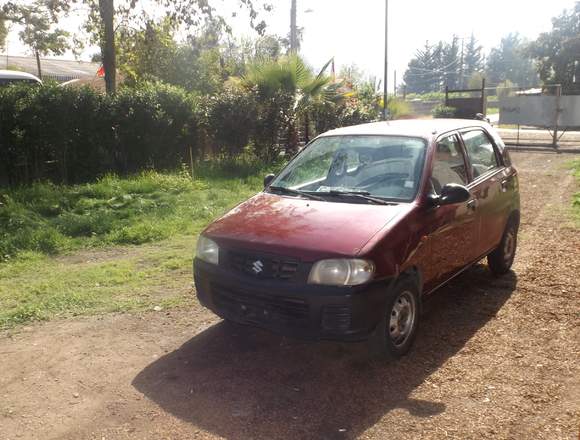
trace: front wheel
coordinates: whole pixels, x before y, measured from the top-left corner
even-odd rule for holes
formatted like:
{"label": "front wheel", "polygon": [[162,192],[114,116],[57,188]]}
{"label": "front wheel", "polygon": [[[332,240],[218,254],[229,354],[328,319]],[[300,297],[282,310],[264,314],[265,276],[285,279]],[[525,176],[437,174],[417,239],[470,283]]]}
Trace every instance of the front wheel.
{"label": "front wheel", "polygon": [[491,253],[487,256],[488,265],[491,271],[495,276],[499,276],[503,275],[509,271],[514,261],[516,253],[518,228],[517,222],[512,220],[507,226],[499,246]]}
{"label": "front wheel", "polygon": [[419,289],[412,280],[408,279],[397,283],[388,295],[385,312],[370,340],[371,349],[372,353],[381,357],[388,359],[398,359],[407,353],[412,345],[417,331],[419,316]]}

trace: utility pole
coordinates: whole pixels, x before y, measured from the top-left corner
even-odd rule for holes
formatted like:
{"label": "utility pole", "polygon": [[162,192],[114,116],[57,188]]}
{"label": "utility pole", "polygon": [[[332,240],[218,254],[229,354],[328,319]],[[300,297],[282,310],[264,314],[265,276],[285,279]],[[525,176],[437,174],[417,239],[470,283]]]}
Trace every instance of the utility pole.
{"label": "utility pole", "polygon": [[459,83],[460,87],[458,88],[463,89],[464,87],[464,37],[461,38],[462,44],[461,48],[460,67],[460,81]]}
{"label": "utility pole", "polygon": [[291,18],[290,41],[290,53],[298,53],[298,41],[297,18],[297,0],[291,0]]}
{"label": "utility pole", "polygon": [[396,99],[397,97],[397,70],[394,70],[394,82],[393,89],[394,93],[393,94]]}
{"label": "utility pole", "polygon": [[383,105],[383,120],[388,120],[388,32],[389,4],[389,0],[385,0],[385,59],[384,82]]}

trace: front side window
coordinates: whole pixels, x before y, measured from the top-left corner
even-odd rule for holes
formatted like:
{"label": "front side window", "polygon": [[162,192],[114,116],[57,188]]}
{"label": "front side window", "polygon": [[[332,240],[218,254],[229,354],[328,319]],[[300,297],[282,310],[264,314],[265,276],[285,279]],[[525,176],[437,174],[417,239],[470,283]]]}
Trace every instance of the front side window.
{"label": "front side window", "polygon": [[396,201],[412,201],[417,193],[422,173],[426,147],[426,141],[419,138],[388,136],[345,136],[324,137],[317,139],[288,165],[270,185],[275,188],[284,188],[312,193],[320,196],[340,192],[353,192]]}
{"label": "front side window", "polygon": [[475,130],[462,133],[462,134],[468,157],[470,161],[472,169],[473,177],[476,178],[499,166],[494,147],[489,137],[482,130]]}
{"label": "front side window", "polygon": [[452,135],[442,139],[437,143],[434,157],[431,181],[433,188],[437,194],[441,194],[441,189],[446,185],[452,183],[464,185],[467,184],[467,175],[465,163],[460,144],[456,135]]}

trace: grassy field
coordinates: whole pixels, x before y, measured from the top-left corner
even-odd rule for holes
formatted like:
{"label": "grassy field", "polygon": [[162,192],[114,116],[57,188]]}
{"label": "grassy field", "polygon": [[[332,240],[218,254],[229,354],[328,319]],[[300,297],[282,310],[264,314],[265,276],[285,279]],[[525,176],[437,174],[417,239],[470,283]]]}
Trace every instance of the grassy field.
{"label": "grassy field", "polygon": [[73,186],[57,186],[49,184],[37,184],[31,187],[14,189],[0,189],[0,327],[4,328],[31,321],[73,315],[145,309],[157,306],[164,308],[181,304],[191,299],[183,287],[191,284],[191,262],[197,234],[213,219],[261,189],[263,175],[271,170],[256,164],[223,164],[219,167],[198,169],[194,180],[186,173],[146,173],[126,179],[108,176],[95,183]]}

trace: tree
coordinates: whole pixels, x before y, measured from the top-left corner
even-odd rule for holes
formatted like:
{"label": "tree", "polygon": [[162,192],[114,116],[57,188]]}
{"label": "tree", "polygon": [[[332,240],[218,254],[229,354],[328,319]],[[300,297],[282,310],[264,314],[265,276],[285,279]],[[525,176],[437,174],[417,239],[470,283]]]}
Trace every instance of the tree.
{"label": "tree", "polygon": [[532,86],[537,84],[539,78],[533,61],[526,50],[529,43],[517,33],[510,33],[502,39],[500,44],[497,48],[493,48],[488,57],[486,70],[489,81],[494,84],[503,83],[507,81],[518,86]]}
{"label": "tree", "polygon": [[0,19],[0,49],[4,50],[6,45],[6,40],[8,33],[8,28],[6,25],[6,21],[2,19]]}
{"label": "tree", "polygon": [[[151,18],[144,7],[138,7],[139,3],[135,0],[120,0],[116,7],[113,0],[73,0],[77,2],[84,2],[89,8],[89,14],[85,29],[91,33],[93,42],[99,43],[101,48],[107,93],[114,93],[116,89],[116,61],[117,55],[115,41],[115,22],[129,22],[134,25],[138,24],[139,20],[147,22]],[[154,0],[152,2],[163,10],[167,19],[176,26],[183,26],[187,28],[196,27],[209,20],[222,22],[225,26],[225,19],[217,14],[215,10],[210,4],[208,0]],[[265,20],[258,21],[257,3],[261,0],[237,0],[240,6],[249,10],[250,24],[260,35],[264,33],[266,27]],[[268,4],[263,4],[264,11],[269,11],[273,8]]]}
{"label": "tree", "polygon": [[407,70],[404,75],[404,81],[408,92],[413,93],[421,93],[438,92],[444,89],[445,85],[451,88],[459,88],[461,84],[462,66],[459,44],[459,38],[454,36],[450,42],[441,41],[431,46],[428,41],[424,47],[416,52],[415,56],[410,62]]}
{"label": "tree", "polygon": [[225,46],[224,55],[226,62],[230,64],[230,68],[235,76],[242,76],[245,72],[245,66],[256,62],[259,60],[276,60],[280,58],[284,52],[287,45],[287,40],[276,35],[263,35],[256,38],[243,38],[239,41],[228,39]]}
{"label": "tree", "polygon": [[20,40],[33,51],[37,60],[38,76],[42,77],[40,57],[50,54],[60,55],[70,48],[70,34],[62,29],[54,26],[62,14],[68,12],[71,3],[63,0],[36,0],[31,3],[23,3],[8,2],[4,4],[0,10],[0,20],[2,24],[0,34],[4,33],[3,43],[6,34],[5,22],[12,22],[18,24],[21,28],[19,35]]}
{"label": "tree", "polygon": [[337,90],[340,84],[334,84],[326,72],[332,60],[328,61],[318,74],[314,75],[299,55],[289,55],[276,60],[267,60],[259,61],[248,66],[247,72],[242,78],[243,85],[250,89],[257,88],[259,94],[263,97],[270,97],[279,92],[289,93],[293,95],[295,100],[294,109],[299,111],[307,107],[311,101],[318,99],[336,99],[338,95]]}
{"label": "tree", "polygon": [[100,41],[103,63],[103,67],[105,72],[105,84],[107,93],[112,95],[116,90],[116,48],[115,41],[114,18],[115,13],[114,0],[99,0],[98,5],[99,15],[101,20],[100,33],[101,36]]}
{"label": "tree", "polygon": [[117,47],[118,63],[119,69],[123,74],[128,82],[133,83],[150,80],[154,81],[159,80],[176,85],[175,73],[179,48],[174,38],[175,28],[169,20],[165,19],[158,24],[151,20],[147,21],[144,29],[135,29],[131,27],[122,27],[118,30],[119,38],[119,43]]}
{"label": "tree", "polygon": [[484,57],[482,52],[483,48],[473,34],[472,34],[465,48],[463,72],[463,80],[467,79],[472,78],[474,73],[483,71],[484,65]]}
{"label": "tree", "polygon": [[574,9],[564,11],[561,15],[552,19],[552,31],[541,34],[535,42],[530,45],[529,54],[537,61],[540,78],[547,84],[562,84],[565,93],[579,93],[580,71],[580,2],[576,2]]}
{"label": "tree", "polygon": [[251,90],[256,89],[260,101],[267,102],[279,95],[291,96],[293,106],[287,110],[288,128],[288,146],[290,150],[296,149],[298,142],[298,131],[296,125],[296,119],[303,118],[306,138],[308,138],[308,109],[317,102],[333,102],[340,101],[344,95],[338,92],[342,84],[333,82],[326,72],[332,60],[328,61],[318,74],[314,75],[301,58],[294,53],[276,60],[269,60],[259,61],[248,66],[247,72],[242,78],[242,85]]}
{"label": "tree", "polygon": [[441,61],[443,73],[443,81],[446,86],[453,89],[459,87],[460,71],[460,65],[461,61],[460,56],[459,40],[457,36],[453,36],[451,43],[445,45],[442,51]]}
{"label": "tree", "polygon": [[422,49],[417,50],[413,59],[409,62],[407,71],[405,73],[403,78],[409,93],[424,93],[439,90],[439,74],[437,71],[437,63],[436,59],[435,48],[427,41]]}

